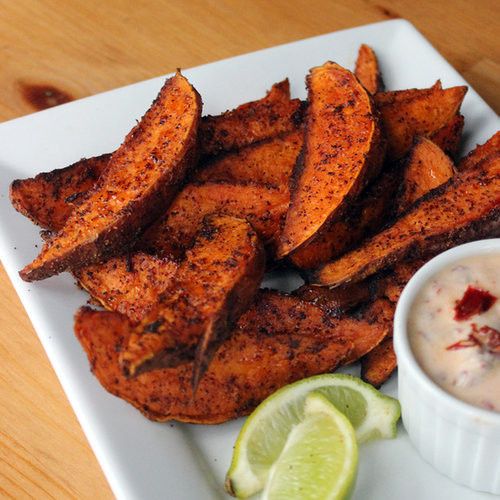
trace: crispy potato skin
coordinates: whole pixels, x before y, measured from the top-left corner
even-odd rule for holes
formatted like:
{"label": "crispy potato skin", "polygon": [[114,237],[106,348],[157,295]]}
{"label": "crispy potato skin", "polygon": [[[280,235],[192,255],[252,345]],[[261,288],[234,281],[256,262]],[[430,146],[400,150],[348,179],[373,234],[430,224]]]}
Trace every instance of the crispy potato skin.
{"label": "crispy potato skin", "polygon": [[172,260],[142,253],[134,253],[127,256],[114,257],[102,264],[86,266],[74,271],[73,275],[77,278],[79,283],[91,296],[95,300],[109,310],[125,314],[133,324],[138,324],[159,300],[162,293],[166,290],[178,268],[178,264]]}
{"label": "crispy potato skin", "polygon": [[263,99],[246,103],[233,110],[214,116],[205,116],[201,124],[200,134],[201,138],[201,151],[206,155],[215,155],[225,151],[230,151],[238,149],[258,141],[294,130],[302,124],[304,105],[299,99],[290,99],[289,84],[287,79],[279,83],[275,84]]}
{"label": "crispy potato skin", "polygon": [[400,259],[411,254],[416,255],[435,250],[443,250],[451,246],[480,237],[492,237],[500,234],[500,153],[492,158],[484,160],[473,169],[464,171],[457,174],[444,184],[426,194],[388,228],[369,239],[359,248],[320,268],[312,278],[312,282],[321,285],[336,286],[349,281],[357,281],[381,269],[388,267]]}
{"label": "crispy potato skin", "polygon": [[402,169],[397,166],[385,172],[364,189],[357,199],[350,204],[344,216],[330,225],[326,230],[321,232],[313,241],[292,253],[288,258],[294,267],[303,270],[311,270],[341,255],[354,247],[364,238],[371,235],[382,227],[393,209],[395,195],[401,182]]}
{"label": "crispy potato skin", "polygon": [[360,47],[355,65],[354,73],[366,89],[372,94],[383,91],[384,86],[377,59],[373,50],[369,45],[362,44]]}
{"label": "crispy potato skin", "polygon": [[50,244],[44,246],[40,255],[20,272],[21,277],[27,281],[43,279],[63,271],[70,267],[76,268],[101,261],[132,243],[142,228],[154,220],[171,201],[185,175],[187,169],[192,166],[197,154],[197,133],[201,116],[201,99],[197,92],[182,75],[178,74],[166,81],[158,96],[141,121],[129,134],[120,148],[113,154],[105,171],[96,187],[79,207],[72,212],[63,229],[51,240]]}
{"label": "crispy potato skin", "polygon": [[192,178],[194,182],[228,181],[233,182],[254,182],[288,190],[288,186],[293,167],[300,152],[303,142],[303,131],[301,127],[288,133],[255,143],[236,151],[216,156],[207,161],[201,161]]}
{"label": "crispy potato skin", "polygon": [[394,91],[386,93],[378,93],[374,95],[375,102],[380,113],[388,143],[387,154],[390,159],[396,160],[401,158],[410,151],[415,136],[419,135],[429,137],[453,120],[457,114],[468,88],[464,86],[442,89],[440,84],[427,89],[412,89],[404,91]]}
{"label": "crispy potato skin", "polygon": [[284,385],[305,377],[333,371],[342,364],[352,349],[352,341],[363,333],[369,336],[381,327],[377,324],[349,317],[337,319],[330,318],[317,306],[305,303],[298,298],[271,291],[260,291],[254,304],[240,319],[231,336],[220,345],[207,371],[201,380],[194,397],[190,383],[193,369],[192,363],[145,373],[133,379],[127,379],[120,370],[118,359],[120,352],[126,344],[130,326],[126,318],[116,313],[96,311],[83,307],[75,316],[75,332],[86,352],[93,372],[105,389],[131,403],[150,419],[162,421],[173,419],[185,422],[212,424],[223,422],[248,414],[266,397]]}
{"label": "crispy potato skin", "polygon": [[253,183],[210,182],[203,184],[188,184],[177,196],[167,211],[143,236],[140,244],[141,248],[175,259],[181,259],[186,249],[191,247],[196,233],[205,215],[212,213],[224,214],[247,219],[265,245],[268,253],[271,257],[274,255],[278,239],[282,229],[289,201],[289,195],[288,190]]}
{"label": "crispy potato skin", "polygon": [[454,165],[450,157],[443,152],[443,150],[430,140],[419,135],[415,140],[411,151],[405,165],[402,182],[398,192],[396,204],[397,209],[395,213],[400,214],[406,210],[414,202],[432,189],[434,189],[448,180],[454,175],[455,171]]}
{"label": "crispy potato skin", "polygon": [[174,278],[164,293],[160,301],[132,332],[127,347],[121,354],[121,367],[128,376],[136,376],[142,372],[162,367],[174,366],[194,358],[196,349],[196,372],[198,381],[213,354],[213,350],[226,338],[234,324],[251,302],[261,283],[265,265],[264,251],[258,236],[247,221],[229,216],[217,215],[206,218],[193,248],[186,252],[186,257],[181,263]]}
{"label": "crispy potato skin", "polygon": [[352,73],[334,63],[329,62],[311,70],[306,80],[308,89],[308,108],[305,124],[304,146],[293,173],[291,183],[291,200],[281,241],[278,251],[278,257],[283,257],[308,243],[337,216],[341,213],[349,201],[357,196],[365,185],[379,173],[383,161],[385,144],[382,138],[377,112],[370,95]]}
{"label": "crispy potato skin", "polygon": [[14,180],[10,187],[10,201],[16,210],[44,229],[51,231],[59,231],[64,225],[74,207],[74,201],[82,194],[93,188],[98,179],[108,164],[111,154],[103,155],[81,160],[69,166],[49,172],[41,173],[32,178]]}
{"label": "crispy potato skin", "polygon": [[479,145],[467,155],[461,159],[457,166],[458,171],[467,170],[473,168],[482,161],[495,155],[500,153],[500,131],[498,131],[482,145]]}

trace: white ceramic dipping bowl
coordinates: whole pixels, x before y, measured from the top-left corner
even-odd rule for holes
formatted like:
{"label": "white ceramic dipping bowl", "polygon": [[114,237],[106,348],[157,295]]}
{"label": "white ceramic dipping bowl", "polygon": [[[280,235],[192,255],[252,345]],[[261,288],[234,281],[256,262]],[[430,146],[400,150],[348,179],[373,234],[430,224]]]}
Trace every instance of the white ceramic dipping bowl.
{"label": "white ceramic dipping bowl", "polygon": [[407,325],[408,316],[413,303],[421,288],[434,274],[454,262],[470,256],[491,253],[500,253],[500,238],[473,242],[453,248],[435,257],[421,268],[410,280],[401,296],[396,309],[394,325],[394,346],[398,363],[398,395],[402,408],[402,419],[411,441],[425,460],[429,462],[439,471],[459,483],[479,491],[500,494],[500,413],[475,407],[456,398],[434,383],[420,367],[412,352],[408,336]]}

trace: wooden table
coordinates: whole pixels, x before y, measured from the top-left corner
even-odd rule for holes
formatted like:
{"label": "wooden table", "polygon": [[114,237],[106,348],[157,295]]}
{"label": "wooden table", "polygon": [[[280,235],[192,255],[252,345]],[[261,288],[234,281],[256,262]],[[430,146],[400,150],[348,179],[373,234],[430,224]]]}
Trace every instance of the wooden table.
{"label": "wooden table", "polygon": [[[107,0],[0,0],[0,66],[2,70],[0,97],[0,121],[6,121],[50,106],[174,71],[177,67],[188,68],[220,59],[316,35],[398,17],[410,20],[496,111],[500,112],[500,56],[499,33],[500,3],[490,0],[404,1],[338,0],[329,2],[318,0],[187,1]],[[2,268],[0,272],[0,362],[1,369],[0,399],[0,497],[106,499],[113,495],[10,282]]]}

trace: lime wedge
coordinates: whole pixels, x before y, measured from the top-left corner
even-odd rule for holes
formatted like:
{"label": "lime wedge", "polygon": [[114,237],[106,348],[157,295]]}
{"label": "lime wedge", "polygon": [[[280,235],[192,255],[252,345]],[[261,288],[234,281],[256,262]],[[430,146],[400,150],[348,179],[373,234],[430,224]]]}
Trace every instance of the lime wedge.
{"label": "lime wedge", "polygon": [[333,500],[349,498],[355,483],[358,460],[357,444],[354,430],[349,420],[322,395],[318,393],[311,393],[306,399],[304,409],[304,419],[293,428],[278,459],[271,468],[262,498],[264,500],[291,499],[324,499]]}
{"label": "lime wedge", "polygon": [[304,405],[307,395],[312,392],[320,393],[348,418],[354,428],[358,443],[379,438],[393,438],[396,434],[396,424],[400,416],[400,406],[398,401],[382,394],[370,385],[365,383],[356,377],[340,374],[324,374],[304,379],[284,387],[263,401],[247,419],[237,439],[231,464],[226,479],[226,490],[239,498],[246,498],[263,489],[266,483],[270,469],[281,453],[292,428],[304,419]]}

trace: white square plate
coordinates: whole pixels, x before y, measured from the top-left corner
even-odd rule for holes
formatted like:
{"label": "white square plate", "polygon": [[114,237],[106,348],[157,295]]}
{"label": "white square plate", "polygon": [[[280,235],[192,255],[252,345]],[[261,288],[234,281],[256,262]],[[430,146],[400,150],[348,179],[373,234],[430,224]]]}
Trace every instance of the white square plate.
{"label": "white square plate", "polygon": [[[73,316],[78,307],[86,303],[87,295],[75,287],[72,278],[66,274],[31,284],[21,281],[17,273],[37,255],[40,244],[38,229],[10,206],[7,188],[13,179],[26,177],[67,165],[81,158],[113,151],[149,106],[164,81],[162,77],[94,96],[1,124],[0,135],[0,256],[116,496],[121,499],[181,498],[185,499],[224,498],[223,479],[231,458],[232,448],[243,419],[216,426],[203,426],[150,422],[131,406],[104,391],[90,372],[87,359],[73,333]],[[263,96],[273,83],[289,77],[293,97],[305,97],[304,78],[310,68],[331,59],[352,70],[360,43],[370,44],[378,55],[386,87],[390,89],[430,86],[440,78],[444,87],[466,84],[461,77],[409,23],[403,20],[392,20],[304,40],[183,71],[204,98],[204,114],[215,114]],[[456,500],[489,497],[458,486],[436,472],[418,456],[400,424],[397,439],[390,441],[381,441],[362,446],[359,474],[354,499],[398,499],[447,498]],[[462,154],[484,141],[500,128],[500,118],[470,89],[461,108],[466,120]],[[396,381],[394,376],[383,388],[384,392],[396,397]],[[278,286],[288,286],[284,277],[277,280]]]}

